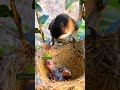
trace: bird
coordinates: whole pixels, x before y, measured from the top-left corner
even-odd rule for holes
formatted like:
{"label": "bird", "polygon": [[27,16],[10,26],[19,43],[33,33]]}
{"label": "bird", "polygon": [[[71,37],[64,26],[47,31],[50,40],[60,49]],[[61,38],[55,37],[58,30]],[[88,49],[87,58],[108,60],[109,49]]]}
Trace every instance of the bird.
{"label": "bird", "polygon": [[76,32],[78,29],[78,27],[74,19],[73,19],[69,16],[67,14],[61,13],[63,14],[59,14],[55,19],[53,19],[49,25],[48,30],[49,28],[52,39],[50,43],[52,42],[52,47],[54,45],[55,41],[55,40],[62,43],[68,43],[70,37],[74,38],[73,39],[74,42],[75,40],[75,36],[77,32]]}
{"label": "bird", "polygon": [[53,61],[51,60],[46,60],[45,63],[45,67],[50,71],[55,70],[55,66]]}
{"label": "bird", "polygon": [[50,72],[51,78],[52,80],[59,81],[64,81],[64,79],[61,72],[60,73],[57,69],[53,69],[51,73]]}
{"label": "bird", "polygon": [[64,67],[56,68],[54,62],[51,60],[46,60],[45,63],[45,67],[50,71],[49,76],[51,80],[60,81],[62,81],[70,79],[71,75],[71,72],[67,69]]}
{"label": "bird", "polygon": [[63,78],[62,73],[61,73],[56,69],[58,68],[55,68],[54,62],[51,60],[46,60],[45,62],[45,66],[50,72],[50,74],[49,75],[51,80],[59,81],[63,81]]}
{"label": "bird", "polygon": [[64,68],[59,69],[61,68],[56,69],[52,69],[52,70],[50,74],[52,80],[58,81],[62,81],[69,80],[71,76],[71,72],[67,69],[63,67]]}
{"label": "bird", "polygon": [[66,80],[70,79],[71,75],[70,69],[69,71],[68,69],[64,67],[61,67],[57,69],[59,70],[57,71],[61,72],[64,79],[65,80]]}

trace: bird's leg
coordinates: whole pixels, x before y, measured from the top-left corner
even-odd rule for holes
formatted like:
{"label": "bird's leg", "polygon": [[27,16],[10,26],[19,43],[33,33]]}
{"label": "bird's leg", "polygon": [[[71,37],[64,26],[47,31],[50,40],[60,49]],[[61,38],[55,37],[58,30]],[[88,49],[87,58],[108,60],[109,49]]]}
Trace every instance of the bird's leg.
{"label": "bird's leg", "polygon": [[[52,48],[56,49],[57,49],[57,47],[53,44],[55,44],[55,41],[53,37],[52,38],[52,39],[49,44],[49,46],[51,49],[51,46],[55,46],[55,47]],[[52,43],[52,45],[50,45],[51,41]]]}
{"label": "bird's leg", "polygon": [[51,47],[51,46],[45,42],[44,41],[44,45],[43,46],[46,51],[47,51],[52,48]]}
{"label": "bird's leg", "polygon": [[73,48],[75,48],[75,43],[76,41],[74,37],[72,37],[73,41]]}
{"label": "bird's leg", "polygon": [[74,44],[76,41],[74,37],[72,37],[73,41]]}
{"label": "bird's leg", "polygon": [[[48,43],[44,42],[44,47],[47,51],[48,50],[52,48],[50,47],[54,45],[54,38],[52,36],[52,40],[47,44]],[[50,45],[51,43],[52,41],[52,45]]]}
{"label": "bird's leg", "polygon": [[54,42],[55,44],[53,36],[51,42],[52,42],[52,46],[54,46]]}

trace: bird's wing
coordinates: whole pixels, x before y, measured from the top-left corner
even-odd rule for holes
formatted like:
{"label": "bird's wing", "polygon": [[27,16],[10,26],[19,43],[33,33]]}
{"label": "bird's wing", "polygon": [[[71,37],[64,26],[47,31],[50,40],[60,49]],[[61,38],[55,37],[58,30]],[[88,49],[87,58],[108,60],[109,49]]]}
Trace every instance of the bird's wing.
{"label": "bird's wing", "polygon": [[52,25],[53,26],[55,19],[53,19],[49,25],[48,29],[51,30]]}

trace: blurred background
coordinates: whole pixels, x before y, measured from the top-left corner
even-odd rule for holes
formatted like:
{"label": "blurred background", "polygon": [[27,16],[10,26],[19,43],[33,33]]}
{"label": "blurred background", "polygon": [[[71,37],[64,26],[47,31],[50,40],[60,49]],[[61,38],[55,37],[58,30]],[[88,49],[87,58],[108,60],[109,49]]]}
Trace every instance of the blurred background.
{"label": "blurred background", "polygon": [[[17,48],[20,48],[22,45],[20,39],[16,38],[20,36],[20,35],[15,24],[13,19],[12,18],[8,16],[9,17],[4,17],[0,16],[0,50],[1,50],[7,53],[8,52],[11,50],[13,50]],[[34,10],[32,8],[32,3],[30,0],[29,2],[26,0],[21,0],[19,3],[19,0],[15,0],[16,7],[18,12],[20,16],[22,21],[22,25],[23,31],[24,32],[28,42],[29,42],[30,39],[34,40],[34,33],[33,31],[35,26],[34,16],[33,12],[34,14]],[[11,9],[10,5],[9,0],[0,0],[0,5],[4,5],[8,6],[9,9],[11,10]],[[33,32],[30,34],[27,32]],[[4,9],[4,12],[2,11],[4,14],[5,10]],[[29,41],[28,39],[29,37]]]}

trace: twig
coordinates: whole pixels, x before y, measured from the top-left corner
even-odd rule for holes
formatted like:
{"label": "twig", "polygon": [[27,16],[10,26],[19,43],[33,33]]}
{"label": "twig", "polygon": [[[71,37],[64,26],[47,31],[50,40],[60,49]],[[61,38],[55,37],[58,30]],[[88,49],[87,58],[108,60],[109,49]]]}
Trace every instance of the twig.
{"label": "twig", "polygon": [[27,41],[23,32],[21,22],[21,18],[17,11],[15,3],[15,0],[8,0],[10,1],[10,5],[12,10],[13,16],[14,21],[20,34],[20,38],[23,46],[25,49],[28,45]]}
{"label": "twig", "polygon": [[38,13],[36,11],[36,15],[39,27],[41,36],[42,36],[43,42],[45,42],[44,35],[43,31],[42,30],[41,24],[38,17]]}
{"label": "twig", "polygon": [[10,28],[8,28],[8,27],[1,22],[0,23],[6,27],[7,28],[5,29],[6,28],[2,27],[1,28],[9,33],[15,37],[20,40],[20,38],[18,37],[13,33],[8,30],[5,30]]}

